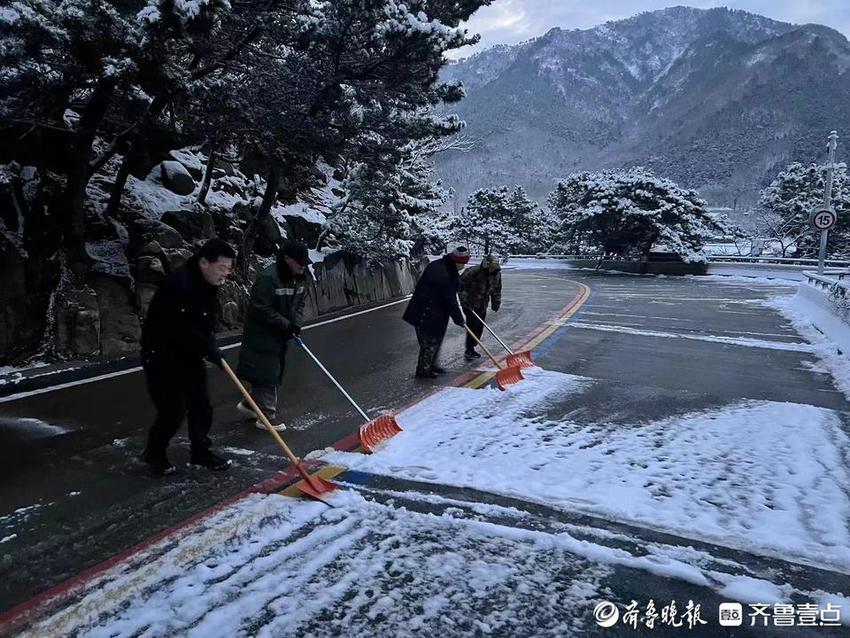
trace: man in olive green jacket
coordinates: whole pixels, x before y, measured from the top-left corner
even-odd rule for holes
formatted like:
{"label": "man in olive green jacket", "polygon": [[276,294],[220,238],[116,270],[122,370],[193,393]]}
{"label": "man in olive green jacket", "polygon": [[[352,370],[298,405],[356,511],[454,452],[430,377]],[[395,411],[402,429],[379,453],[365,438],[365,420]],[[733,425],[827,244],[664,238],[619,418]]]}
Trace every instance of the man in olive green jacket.
{"label": "man in olive green jacket", "polygon": [[[269,419],[276,430],[283,431],[286,425],[276,417],[277,403],[277,390],[282,378],[288,342],[295,336],[300,335],[306,292],[306,279],[304,273],[307,265],[311,263],[307,246],[302,242],[288,241],[278,255],[276,263],[259,273],[252,289],[244,328],[237,372],[238,376],[250,384],[252,397]],[[256,418],[251,408],[240,401],[236,408],[247,416]],[[266,429],[260,420],[256,420],[256,427]]]}

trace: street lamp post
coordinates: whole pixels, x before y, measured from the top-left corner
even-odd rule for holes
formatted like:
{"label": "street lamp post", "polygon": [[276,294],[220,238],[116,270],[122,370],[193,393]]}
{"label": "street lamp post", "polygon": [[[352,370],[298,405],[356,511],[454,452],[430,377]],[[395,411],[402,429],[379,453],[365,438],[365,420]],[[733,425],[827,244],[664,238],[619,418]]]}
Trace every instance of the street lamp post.
{"label": "street lamp post", "polygon": [[[824,194],[824,200],[823,204],[825,208],[831,208],[831,203],[834,165],[838,136],[837,131],[832,131],[829,136],[827,145],[828,153],[828,160]],[[823,274],[825,261],[828,235],[828,229],[821,230],[818,266],[818,274]]]}

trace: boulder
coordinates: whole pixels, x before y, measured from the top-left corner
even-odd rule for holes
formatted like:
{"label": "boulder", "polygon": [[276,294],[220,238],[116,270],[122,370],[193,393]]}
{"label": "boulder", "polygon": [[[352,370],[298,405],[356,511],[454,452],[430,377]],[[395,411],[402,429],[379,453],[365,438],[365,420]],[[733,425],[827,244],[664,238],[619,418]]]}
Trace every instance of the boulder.
{"label": "boulder", "polygon": [[225,160],[220,158],[216,158],[213,163],[214,171],[221,171],[223,175],[232,176],[236,176],[236,170],[234,164]]}
{"label": "boulder", "polygon": [[184,150],[173,150],[168,153],[170,159],[179,163],[185,168],[194,179],[198,180],[202,179],[205,167],[202,162],[202,158],[194,153]]}
{"label": "boulder", "polygon": [[223,305],[221,313],[221,320],[226,326],[231,327],[235,326],[238,322],[239,316],[239,309],[238,304],[234,301],[229,301]]}
{"label": "boulder", "polygon": [[252,219],[256,213],[255,208],[249,204],[244,202],[238,202],[231,208],[231,215],[236,219],[248,222]]}
{"label": "boulder", "polygon": [[261,257],[270,257],[276,255],[282,236],[280,228],[276,220],[270,216],[266,216],[261,222],[257,236],[254,243],[254,252]]}
{"label": "boulder", "polygon": [[158,256],[163,253],[163,249],[161,245],[156,241],[152,241],[145,244],[141,249],[139,253],[140,256]]}
{"label": "boulder", "polygon": [[153,297],[158,287],[156,284],[138,283],[135,288],[136,292],[136,303],[140,310],[140,316],[142,317],[146,316],[148,308]]}
{"label": "boulder", "polygon": [[191,258],[193,253],[185,249],[181,248],[179,249],[168,249],[164,251],[165,256],[168,264],[168,270],[173,271],[181,267]]}
{"label": "boulder", "polygon": [[64,294],[63,302],[57,312],[56,337],[56,346],[59,352],[75,356],[90,356],[98,354],[101,348],[100,335],[101,330],[99,309],[96,291],[88,286],[82,286],[67,289]]}
{"label": "boulder", "polygon": [[100,321],[100,337],[101,353],[106,356],[134,353],[138,350],[141,333],[141,325],[130,289],[130,282],[124,278],[106,274],[97,273],[92,276],[91,286],[96,290]]}
{"label": "boulder", "polygon": [[289,215],[284,217],[286,225],[287,235],[289,237],[307,243],[308,247],[316,247],[320,235],[323,229],[321,225],[307,220],[302,217]]}
{"label": "boulder", "polygon": [[129,227],[129,252],[131,256],[138,255],[140,250],[155,241],[162,249],[169,249],[180,248],[184,246],[184,242],[179,232],[173,228],[161,222],[147,218],[139,218],[132,221]]}
{"label": "boulder", "polygon": [[162,183],[166,188],[179,195],[189,195],[194,191],[196,186],[195,181],[187,169],[179,162],[172,160],[168,160],[161,163],[160,167]]}
{"label": "boulder", "polygon": [[136,265],[135,278],[137,283],[141,283],[158,284],[165,276],[165,271],[161,259],[158,257],[147,255],[143,255],[136,259]]}
{"label": "boulder", "polygon": [[206,240],[216,236],[215,225],[212,217],[208,212],[201,210],[179,210],[177,211],[168,211],[161,216],[161,221],[179,232],[181,236],[186,242],[191,243],[197,240]]}

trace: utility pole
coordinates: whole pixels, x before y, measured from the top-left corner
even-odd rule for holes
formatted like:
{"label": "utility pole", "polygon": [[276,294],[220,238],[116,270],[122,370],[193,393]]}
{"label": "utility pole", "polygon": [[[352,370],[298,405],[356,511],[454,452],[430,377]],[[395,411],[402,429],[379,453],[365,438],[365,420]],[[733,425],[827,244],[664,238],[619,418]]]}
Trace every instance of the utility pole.
{"label": "utility pole", "polygon": [[[828,150],[828,160],[824,193],[824,200],[823,204],[824,208],[831,208],[831,203],[834,167],[838,136],[837,131],[831,131],[828,140],[827,148]],[[821,230],[820,245],[818,267],[818,274],[823,274],[827,247],[828,229]]]}

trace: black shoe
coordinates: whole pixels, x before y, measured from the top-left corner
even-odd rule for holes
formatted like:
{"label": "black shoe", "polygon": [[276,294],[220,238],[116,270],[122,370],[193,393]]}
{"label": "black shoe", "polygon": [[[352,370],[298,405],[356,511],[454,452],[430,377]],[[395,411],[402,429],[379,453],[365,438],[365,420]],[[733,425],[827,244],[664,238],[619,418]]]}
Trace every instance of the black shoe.
{"label": "black shoe", "polygon": [[445,374],[447,371],[446,369],[440,366],[436,365],[431,365],[431,370],[435,373],[439,375]]}
{"label": "black shoe", "polygon": [[427,378],[432,379],[438,377],[438,373],[431,369],[422,371],[417,369],[415,376],[418,378]]}
{"label": "black shoe", "polygon": [[472,350],[467,350],[464,355],[465,359],[469,361],[476,359],[481,358],[481,354],[474,350],[474,349]]}
{"label": "black shoe", "polygon": [[208,469],[211,471],[225,471],[231,466],[232,462],[230,459],[225,459],[209,451],[208,451],[198,455],[192,454],[188,465],[191,467],[203,467]]}
{"label": "black shoe", "polygon": [[174,474],[176,470],[175,466],[170,463],[165,453],[157,454],[152,454],[145,450],[140,457],[140,460],[148,465],[151,473],[156,476],[164,476]]}

